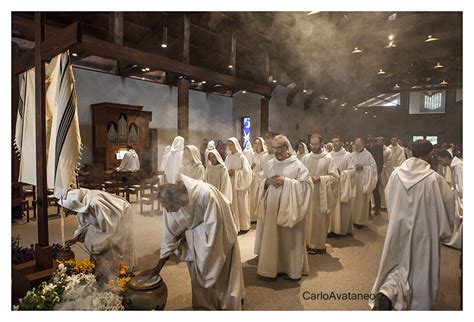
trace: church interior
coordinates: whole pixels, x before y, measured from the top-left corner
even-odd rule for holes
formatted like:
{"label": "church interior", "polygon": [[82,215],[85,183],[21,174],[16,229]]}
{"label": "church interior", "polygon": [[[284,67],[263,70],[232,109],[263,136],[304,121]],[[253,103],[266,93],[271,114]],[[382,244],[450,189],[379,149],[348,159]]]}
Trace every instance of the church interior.
{"label": "church interior", "polygon": [[[439,279],[424,287],[434,291],[428,310],[463,311],[462,199],[455,170],[440,161],[446,151],[462,164],[463,144],[463,11],[383,11],[243,12],[73,11],[11,12],[11,17],[11,166],[12,310],[120,310],[140,307],[129,298],[145,296],[129,284],[136,272],[151,269],[164,255],[164,240],[170,235],[172,212],[164,194],[179,185],[168,174],[175,170],[184,175],[185,159],[204,171],[186,186],[205,185],[212,163],[210,150],[231,184],[232,203],[221,188],[207,188],[223,223],[216,226],[226,234],[226,209],[240,221],[233,238],[234,264],[242,277],[241,300],[236,306],[216,305],[205,309],[344,311],[367,311],[373,308],[368,304],[387,252],[396,215],[388,212],[405,202],[392,198],[395,173],[418,154],[416,142],[424,142],[434,151],[430,160],[423,162],[457,199],[449,236],[460,226],[460,242],[454,246],[437,239],[430,247],[440,251],[428,265],[438,261]],[[289,158],[309,172],[311,192],[298,187],[290,202],[305,203],[289,211],[316,217],[327,207],[322,247],[310,245],[309,217],[294,226],[276,228],[277,239],[302,223],[303,255],[308,269],[296,277],[289,273],[265,276],[261,267],[268,230],[270,208],[280,216],[282,201],[273,204],[270,194],[279,185],[268,179],[266,168],[255,155],[268,150],[277,151],[268,172],[276,171],[281,149],[286,149]],[[91,249],[90,228],[99,236],[127,214],[130,218],[126,227],[134,237],[134,267],[121,263],[116,280],[123,292],[101,291],[104,306],[93,306],[77,294],[74,302],[65,295],[49,300],[32,299],[35,291],[54,280],[65,266],[84,273],[88,265],[101,257]],[[349,155],[358,152],[357,142],[362,142],[375,170],[374,187],[363,193],[365,222],[352,219],[345,233],[333,229],[331,198],[322,198],[339,190],[338,204],[343,204],[341,195],[343,171],[337,167],[335,175],[310,170],[312,154],[330,155],[338,140]],[[197,309],[198,283],[208,264],[186,260],[171,261],[181,248],[177,248],[160,272],[159,304],[152,309],[187,310]],[[88,208],[98,207],[106,217],[122,206],[120,216],[97,224],[80,222],[79,213],[87,211],[68,208],[66,194],[79,188],[88,193]],[[236,182],[246,175],[240,168],[228,171],[233,154],[240,155],[251,176],[245,189],[238,190]],[[429,228],[411,228],[401,243],[410,243],[412,237],[422,244],[432,233]],[[393,299],[393,309],[416,309],[418,281],[411,282],[411,304],[399,307]],[[179,247],[200,241],[187,229]],[[182,137],[180,158],[175,160],[175,141]],[[135,169],[124,169],[125,160],[140,160]],[[379,144],[383,158],[378,160],[372,147]],[[242,208],[250,214],[247,227],[242,221]],[[394,148],[401,153],[402,160],[396,164]],[[198,209],[206,198],[195,199]],[[279,259],[290,242],[280,248]],[[354,180],[347,179],[357,195]],[[256,241],[261,240],[262,248],[257,252]],[[282,196],[289,181],[284,179]],[[343,301],[338,295],[350,296]]]}

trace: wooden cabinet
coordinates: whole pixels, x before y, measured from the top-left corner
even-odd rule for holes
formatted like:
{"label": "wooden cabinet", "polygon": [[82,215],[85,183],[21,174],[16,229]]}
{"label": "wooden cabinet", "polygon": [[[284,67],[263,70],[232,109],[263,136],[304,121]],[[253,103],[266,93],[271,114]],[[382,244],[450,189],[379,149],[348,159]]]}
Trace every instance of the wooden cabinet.
{"label": "wooden cabinet", "polygon": [[150,147],[149,136],[149,123],[151,119],[152,112],[142,111],[142,106],[104,102],[91,105],[93,118],[93,160],[94,164],[103,164],[106,169],[111,169],[119,165],[120,161],[116,159],[116,154],[119,149],[126,148],[127,144],[131,144],[139,156],[141,163],[141,168],[147,168],[140,156],[147,153]]}

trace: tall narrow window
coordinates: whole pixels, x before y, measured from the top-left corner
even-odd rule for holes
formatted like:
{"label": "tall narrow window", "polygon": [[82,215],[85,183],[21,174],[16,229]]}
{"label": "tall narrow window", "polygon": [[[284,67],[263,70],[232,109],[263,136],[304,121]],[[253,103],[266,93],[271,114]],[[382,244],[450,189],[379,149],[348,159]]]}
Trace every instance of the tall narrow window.
{"label": "tall narrow window", "polygon": [[250,134],[251,130],[250,125],[250,116],[244,116],[246,117],[242,117],[242,138],[243,148],[246,149],[248,145],[251,145],[250,138]]}

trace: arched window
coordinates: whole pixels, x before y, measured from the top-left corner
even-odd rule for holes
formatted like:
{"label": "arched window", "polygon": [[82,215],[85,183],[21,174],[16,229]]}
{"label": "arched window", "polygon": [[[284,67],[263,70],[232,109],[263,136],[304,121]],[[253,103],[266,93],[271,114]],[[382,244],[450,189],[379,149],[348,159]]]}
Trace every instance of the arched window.
{"label": "arched window", "polygon": [[107,142],[110,143],[116,143],[117,141],[117,124],[114,122],[112,121],[108,123],[107,128]]}
{"label": "arched window", "polygon": [[118,133],[118,142],[121,143],[127,143],[128,128],[128,124],[127,117],[126,115],[122,113],[119,118]]}
{"label": "arched window", "polygon": [[132,122],[129,127],[129,143],[132,144],[137,144],[138,142],[138,128],[137,124],[136,124]]}

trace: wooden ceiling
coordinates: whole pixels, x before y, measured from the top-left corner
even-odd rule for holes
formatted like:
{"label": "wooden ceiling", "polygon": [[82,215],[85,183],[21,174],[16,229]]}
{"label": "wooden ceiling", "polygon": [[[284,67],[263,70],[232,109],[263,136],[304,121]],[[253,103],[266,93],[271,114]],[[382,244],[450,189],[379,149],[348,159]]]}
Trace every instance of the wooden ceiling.
{"label": "wooden ceiling", "polygon": [[[462,86],[462,12],[320,12],[310,15],[304,12],[188,12],[190,26],[189,63],[222,74],[234,75],[240,79],[272,87],[278,85],[287,86],[291,89],[288,102],[299,91],[306,90],[306,107],[323,104],[353,105],[379,94],[393,91],[396,83],[404,90],[409,90],[416,86],[437,88],[442,80],[446,80],[450,86]],[[140,50],[161,55],[181,62],[183,55],[183,24],[185,12],[126,12],[122,13],[98,12],[47,12],[46,25],[63,28],[76,21],[81,21],[84,34]],[[143,70],[148,67],[122,61],[118,64],[114,61],[78,52],[74,59],[75,65],[121,75],[174,85],[180,75],[159,70]],[[33,35],[24,22],[33,20],[33,12],[13,12],[12,17],[12,40],[22,51],[31,48]],[[190,88],[230,96],[244,88],[226,87],[212,79],[195,79]],[[229,69],[233,36],[236,41],[234,70]],[[164,27],[167,28],[167,48],[161,48]],[[390,41],[388,36],[392,34],[395,47],[386,48]],[[440,40],[425,43],[428,35]],[[123,24],[117,29],[117,16],[121,17]],[[355,47],[361,49],[362,53],[352,53]],[[443,68],[432,68],[439,62]],[[386,74],[377,74],[381,68]]]}

